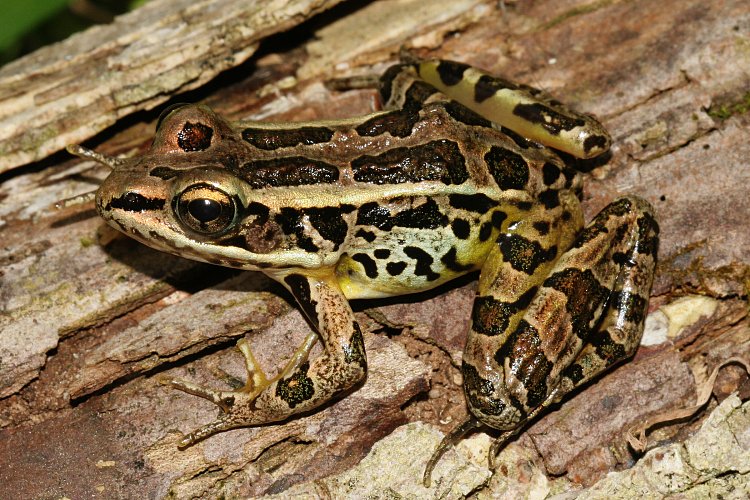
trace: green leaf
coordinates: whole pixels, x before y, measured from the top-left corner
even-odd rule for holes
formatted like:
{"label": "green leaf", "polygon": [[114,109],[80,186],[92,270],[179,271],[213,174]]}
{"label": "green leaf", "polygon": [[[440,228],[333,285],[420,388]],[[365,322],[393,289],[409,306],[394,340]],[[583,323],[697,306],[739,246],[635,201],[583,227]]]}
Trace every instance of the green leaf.
{"label": "green leaf", "polygon": [[0,36],[0,52],[7,49],[26,33],[65,8],[70,0],[0,0]]}

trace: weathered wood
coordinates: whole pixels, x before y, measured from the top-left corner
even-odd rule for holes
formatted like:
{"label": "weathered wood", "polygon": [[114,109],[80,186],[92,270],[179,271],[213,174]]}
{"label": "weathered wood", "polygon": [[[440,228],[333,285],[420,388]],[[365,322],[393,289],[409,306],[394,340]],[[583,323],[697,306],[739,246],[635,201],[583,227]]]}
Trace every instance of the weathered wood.
{"label": "weathered wood", "polygon": [[17,166],[44,158],[72,143],[79,143],[112,125],[119,119],[138,110],[151,109],[167,100],[171,95],[201,86],[223,71],[242,63],[254,53],[260,41],[272,34],[289,29],[307,18],[337,4],[341,0],[155,0],[132,12],[116,18],[113,23],[91,29],[5,66],[0,71],[0,173]]}
{"label": "weathered wood", "polygon": [[[50,207],[57,200],[94,188],[106,172],[90,163],[57,159],[0,177],[0,395],[0,462],[14,461],[14,469],[0,467],[0,497],[91,496],[100,485],[105,496],[258,496],[345,471],[365,456],[373,444],[403,422],[421,420],[446,431],[465,415],[458,365],[473,292],[472,285],[381,303],[356,304],[376,309],[358,317],[371,331],[382,327],[394,336],[366,335],[371,373],[363,387],[322,411],[278,425],[226,432],[182,452],[175,449],[178,435],[214,418],[215,407],[157,384],[159,376],[178,376],[214,385],[243,378],[241,358],[231,345],[245,334],[263,366],[273,373],[309,329],[284,292],[256,273],[236,273],[163,255],[105,229],[89,205],[56,211]],[[334,9],[292,34],[277,35],[284,51],[270,44],[242,70],[203,87],[204,101],[232,118],[310,119],[356,115],[372,110],[373,91],[330,92],[321,83],[334,77],[382,70],[404,44],[421,55],[463,60],[509,78],[545,88],[560,99],[601,117],[616,139],[610,162],[593,170],[586,183],[585,208],[589,217],[622,192],[637,193],[655,204],[662,231],[660,261],[649,321],[649,343],[637,356],[536,422],[501,454],[506,472],[492,480],[518,481],[508,490],[519,496],[538,483],[523,479],[527,462],[580,484],[591,484],[613,468],[625,467],[633,460],[620,431],[662,408],[691,405],[693,388],[721,359],[750,352],[746,286],[750,282],[748,169],[750,120],[741,105],[748,89],[750,7],[743,1],[674,0],[588,3],[582,0],[525,2],[392,0]],[[160,80],[150,68],[168,66],[175,53],[137,40],[142,26],[130,23],[109,42],[100,28],[66,43],[82,50],[76,75],[94,75],[108,46],[132,53],[143,46],[141,80],[125,79],[130,93],[149,96],[102,109],[107,116],[76,136],[83,139],[132,110],[151,108],[168,93],[200,85],[191,68],[159,92],[150,92]],[[115,127],[100,149],[111,154],[132,153],[149,143],[157,110]],[[93,112],[73,83],[57,89],[44,108],[50,124]],[[679,307],[654,311],[689,293],[711,297],[696,319]],[[38,99],[36,81],[0,98],[0,108]],[[185,23],[207,22],[221,33],[234,23],[204,6],[203,15],[182,17]],[[231,66],[254,51],[243,45],[227,62],[206,62],[212,68]],[[38,53],[12,67],[55,68]],[[695,426],[660,429],[659,439],[680,439]],[[301,19],[296,18],[246,36],[254,42]],[[480,487],[485,476],[475,473],[473,483],[435,491],[467,492]],[[719,394],[730,392],[745,379],[740,373],[724,378]],[[399,483],[398,494],[430,495],[412,480],[412,490]],[[410,427],[397,434],[407,440],[429,431]],[[194,69],[206,55],[189,49],[190,65]],[[84,59],[85,47],[102,47],[99,57]],[[365,470],[360,477],[387,480],[376,470]],[[1,138],[3,151],[21,146]],[[32,148],[39,159],[53,149]],[[485,467],[475,450],[472,467]],[[481,433],[468,442],[488,444]],[[450,478],[450,453],[442,470]],[[687,310],[699,302],[685,297]],[[729,117],[715,111],[725,104]]]}

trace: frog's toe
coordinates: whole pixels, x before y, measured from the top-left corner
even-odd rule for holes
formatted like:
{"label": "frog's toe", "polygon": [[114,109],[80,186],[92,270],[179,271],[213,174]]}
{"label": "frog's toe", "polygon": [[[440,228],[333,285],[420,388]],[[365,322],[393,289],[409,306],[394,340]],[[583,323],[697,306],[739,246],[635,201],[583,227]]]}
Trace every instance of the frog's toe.
{"label": "frog's toe", "polygon": [[192,431],[184,436],[179,442],[178,445],[178,449],[185,449],[210,436],[217,433],[237,427],[237,423],[233,423],[229,413],[225,413],[212,422]]}
{"label": "frog's toe", "polygon": [[216,433],[239,427],[262,424],[274,420],[273,416],[262,411],[257,411],[254,402],[271,384],[264,372],[254,357],[247,342],[243,339],[236,344],[243,356],[247,373],[247,380],[245,385],[235,390],[224,390],[214,389],[182,379],[163,379],[161,383],[183,392],[208,400],[221,408],[222,414],[213,421],[185,435],[178,444],[178,448],[186,448]]}
{"label": "frog's toe", "polygon": [[192,395],[197,396],[212,402],[221,408],[225,413],[230,411],[235,402],[236,391],[224,391],[213,389],[181,379],[167,379],[161,382],[173,388]]}
{"label": "frog's toe", "polygon": [[185,435],[178,444],[179,449],[186,448],[214,434],[227,430],[239,427],[264,424],[274,420],[273,415],[256,409],[254,403],[257,397],[265,390],[267,386],[258,387],[254,390],[248,390],[248,385],[236,391],[225,391],[212,389],[183,380],[173,379],[165,382],[176,389],[197,396],[212,402],[221,408],[222,414],[211,422]]}
{"label": "frog's toe", "polygon": [[202,398],[212,402],[218,406],[226,413],[230,412],[238,397],[251,400],[256,398],[269,384],[267,377],[252,353],[248,344],[244,338],[237,342],[237,347],[243,355],[247,374],[247,379],[244,386],[235,391],[225,391],[208,388],[182,379],[165,379],[161,382],[176,389]]}
{"label": "frog's toe", "polygon": [[258,394],[269,385],[269,381],[266,376],[262,368],[256,360],[246,340],[243,338],[238,341],[237,346],[244,358],[247,375],[246,385],[240,390],[244,392]]}

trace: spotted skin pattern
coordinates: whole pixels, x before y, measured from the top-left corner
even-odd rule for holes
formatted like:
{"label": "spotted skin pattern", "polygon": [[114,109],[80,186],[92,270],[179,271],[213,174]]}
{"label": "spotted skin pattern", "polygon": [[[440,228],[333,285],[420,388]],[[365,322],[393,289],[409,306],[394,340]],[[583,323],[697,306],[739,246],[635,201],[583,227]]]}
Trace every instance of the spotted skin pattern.
{"label": "spotted skin pattern", "polygon": [[[188,446],[218,431],[279,421],[317,407],[365,379],[367,363],[362,334],[349,305],[349,299],[384,297],[427,290],[474,270],[481,270],[463,362],[464,388],[472,420],[458,430],[480,423],[512,435],[539,412],[636,350],[641,335],[656,259],[658,228],[650,205],[634,196],[617,199],[585,226],[579,201],[582,175],[541,143],[584,159],[608,150],[609,134],[592,117],[575,113],[539,91],[499,79],[463,64],[445,61],[422,61],[393,66],[381,77],[380,88],[385,110],[365,117],[309,123],[227,122],[203,105],[179,105],[162,114],[152,148],[142,157],[119,161],[75,146],[73,152],[115,167],[97,192],[97,210],[110,224],[149,246],[181,256],[233,268],[263,271],[290,290],[313,329],[277,376],[267,379],[244,340],[238,345],[246,360],[249,381],[237,391],[214,390],[177,379],[172,386],[215,402],[225,411],[221,417],[184,437],[180,446]],[[322,341],[323,354],[308,360],[314,342]]]}

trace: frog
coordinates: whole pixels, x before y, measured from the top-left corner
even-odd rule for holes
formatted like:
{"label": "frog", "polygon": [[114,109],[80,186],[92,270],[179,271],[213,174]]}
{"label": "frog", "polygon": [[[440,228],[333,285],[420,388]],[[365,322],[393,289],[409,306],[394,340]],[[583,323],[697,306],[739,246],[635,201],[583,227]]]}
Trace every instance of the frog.
{"label": "frog", "polygon": [[[395,63],[378,78],[382,109],[361,117],[305,122],[228,121],[201,103],[169,106],[158,119],[154,141],[144,155],[123,159],[71,145],[68,151],[112,168],[96,192],[96,210],[108,224],[150,247],[186,258],[241,270],[260,271],[288,289],[311,327],[304,340],[274,377],[266,376],[244,338],[237,345],[245,360],[248,381],[239,389],[214,389],[180,379],[168,380],[172,387],[215,403],[223,412],[213,421],[184,435],[178,445],[182,449],[223,430],[279,422],[315,409],[364,382],[368,369],[362,330],[348,302],[353,299],[371,299],[423,292],[478,270],[479,274],[461,368],[469,417],[446,436],[425,467],[425,485],[441,455],[470,430],[484,426],[500,431],[489,458],[538,414],[616,364],[633,356],[640,341],[656,264],[659,229],[652,206],[632,194],[614,200],[586,224],[581,204],[585,161],[608,154],[613,139],[595,117],[573,111],[541,90],[502,79],[463,63],[436,58]],[[311,348],[320,340],[323,352],[311,360]]]}

